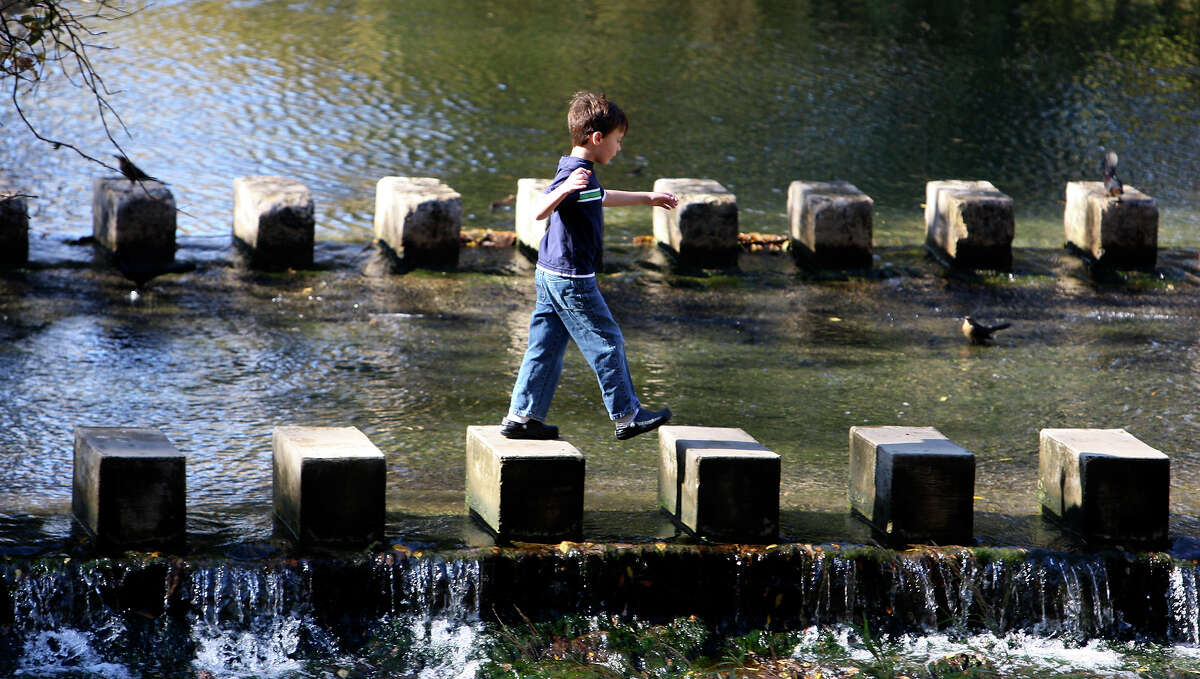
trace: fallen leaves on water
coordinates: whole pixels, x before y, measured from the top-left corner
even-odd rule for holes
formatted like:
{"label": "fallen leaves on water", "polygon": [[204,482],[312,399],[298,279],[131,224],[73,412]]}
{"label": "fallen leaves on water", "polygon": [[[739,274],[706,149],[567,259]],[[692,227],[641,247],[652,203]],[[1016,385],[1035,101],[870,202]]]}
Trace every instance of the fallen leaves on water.
{"label": "fallen leaves on water", "polygon": [[460,242],[465,247],[482,247],[511,248],[516,244],[516,231],[485,229],[466,229],[460,231]]}

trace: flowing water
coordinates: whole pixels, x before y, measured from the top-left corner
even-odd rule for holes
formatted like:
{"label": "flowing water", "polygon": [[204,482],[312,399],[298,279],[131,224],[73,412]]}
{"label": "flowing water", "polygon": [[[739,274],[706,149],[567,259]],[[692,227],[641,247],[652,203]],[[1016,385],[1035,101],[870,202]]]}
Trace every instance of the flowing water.
{"label": "flowing water", "polygon": [[[528,268],[513,251],[466,250],[459,271],[363,277],[376,179],[389,174],[441,177],[463,194],[467,227],[512,228],[511,209],[489,204],[513,192],[518,177],[546,175],[564,148],[563,101],[578,87],[605,88],[633,118],[624,153],[600,175],[610,188],[648,188],[655,177],[711,176],[738,193],[742,231],[785,232],[785,190],[792,179],[849,179],[876,199],[876,274],[846,280],[801,274],[785,256],[743,254],[737,275],[676,276],[630,237],[649,232],[649,214],[633,209],[609,210],[604,291],[627,336],[634,381],[647,404],[671,406],[679,424],[741,427],[782,455],[781,542],[869,542],[870,532],[846,513],[846,432],[852,424],[930,424],[977,455],[976,542],[1051,550],[1015,564],[950,559],[900,560],[889,576],[899,628],[932,640],[947,629],[992,634],[979,607],[989,607],[1001,633],[1086,641],[1144,636],[1175,650],[1200,645],[1194,560],[1200,549],[1200,463],[1195,405],[1200,399],[1200,182],[1200,8],[1123,3],[905,4],[728,3],[616,4],[322,2],[162,2],[110,26],[97,60],[133,138],[117,137],[143,169],[170,182],[181,207],[179,260],[197,263],[196,272],[162,278],[140,293],[70,239],[90,233],[90,163],[31,142],[7,107],[0,111],[0,167],[32,195],[32,265],[0,275],[0,550],[8,559],[4,657],[9,671],[86,666],[97,676],[136,676],[148,661],[167,673],[204,669],[220,676],[301,675],[306,658],[351,663],[396,649],[411,667],[467,673],[481,661],[477,558],[405,562],[386,579],[389,602],[434,588],[436,603],[362,609],[334,623],[314,611],[310,560],[277,536],[270,514],[270,428],[283,424],[358,426],[388,457],[388,542],[435,552],[493,544],[463,513],[463,438],[466,426],[500,421],[525,342],[533,294]],[[1162,606],[1131,623],[1131,606],[1114,605],[1112,559],[1077,556],[1077,543],[1040,518],[1036,497],[1037,431],[1045,427],[1123,427],[1172,457],[1171,560],[1147,590]],[[188,456],[189,564],[175,594],[137,607],[113,602],[111,572],[61,564],[91,558],[69,515],[73,425],[158,427]],[[615,442],[587,367],[572,353],[550,417],[589,460],[584,537],[593,542],[693,544],[656,510],[655,437]],[[1161,255],[1155,273],[1099,281],[1061,249],[1064,182],[1094,176],[1105,148],[1121,152],[1123,179],[1159,199]],[[949,276],[921,255],[923,182],[946,177],[987,178],[1017,201],[1017,253],[1012,276]],[[269,173],[298,177],[314,191],[319,223],[314,271],[261,275],[238,267],[229,246],[233,177]],[[869,593],[851,560],[815,559],[794,571],[803,602],[788,624],[855,624]],[[91,110],[74,89],[48,82],[28,110],[43,131],[107,154]],[[957,334],[957,317],[967,312],[1015,323],[993,347],[968,347]],[[714,607],[717,618],[760,624],[752,605]],[[614,611],[576,590],[580,611]],[[34,578],[25,559],[58,559]],[[177,649],[151,662],[147,643]],[[729,591],[753,591],[734,576]]]}
{"label": "flowing water", "polygon": [[[793,639],[797,659],[829,653],[829,639],[838,635],[848,660],[870,648],[869,639],[888,639],[897,656],[927,662],[956,652],[987,650],[998,664],[1039,668],[1043,672],[1079,669],[1115,676],[1145,662],[1147,646],[1155,644],[1177,669],[1197,668],[1193,637],[1197,620],[1195,567],[1159,554],[1134,558],[1124,554],[1077,556],[1022,550],[931,550],[904,554],[875,549],[806,546],[745,552],[717,548],[578,546],[555,554],[478,550],[449,557],[423,556],[403,549],[331,560],[185,561],[157,558],[134,561],[79,561],[57,558],[0,567],[0,671],[13,676],[134,677],[138,676],[305,677],[341,669],[341,676],[469,677],[496,670],[514,636],[512,627],[529,627],[557,616],[571,616],[582,631],[613,633],[618,616],[638,627],[677,624],[689,615],[715,620],[719,631],[760,628],[805,630]],[[597,662],[644,676],[682,676],[658,671],[652,653],[622,655],[613,639]],[[705,598],[652,583],[683,572],[711,593]]]}

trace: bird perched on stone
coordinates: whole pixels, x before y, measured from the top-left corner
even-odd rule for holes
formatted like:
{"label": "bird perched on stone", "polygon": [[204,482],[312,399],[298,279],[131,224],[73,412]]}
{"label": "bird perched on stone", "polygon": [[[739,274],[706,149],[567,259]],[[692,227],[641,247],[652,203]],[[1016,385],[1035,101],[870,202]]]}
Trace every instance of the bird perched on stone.
{"label": "bird perched on stone", "polygon": [[1123,185],[1120,179],[1117,177],[1116,170],[1118,163],[1118,156],[1116,152],[1110,150],[1106,152],[1103,165],[1102,181],[1107,195],[1114,197],[1120,197],[1123,193]]}
{"label": "bird perched on stone", "polygon": [[1011,327],[1011,323],[1003,323],[992,326],[983,325],[976,320],[970,315],[966,315],[963,319],[961,327],[962,333],[972,344],[983,345],[991,340],[994,332]]}
{"label": "bird perched on stone", "polygon": [[118,161],[120,171],[124,177],[131,181],[137,182],[148,181],[152,181],[165,184],[166,183],[148,175],[139,168],[131,161],[123,155],[113,154]]}

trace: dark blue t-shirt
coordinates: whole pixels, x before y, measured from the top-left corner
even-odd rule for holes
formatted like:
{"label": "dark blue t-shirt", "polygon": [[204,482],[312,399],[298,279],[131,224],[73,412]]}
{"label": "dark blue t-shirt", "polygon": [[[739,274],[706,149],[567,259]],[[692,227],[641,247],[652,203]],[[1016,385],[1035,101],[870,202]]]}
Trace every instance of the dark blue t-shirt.
{"label": "dark blue t-shirt", "polygon": [[553,272],[568,276],[588,276],[596,273],[602,254],[603,220],[602,204],[604,193],[593,170],[593,161],[571,156],[565,156],[560,159],[556,175],[545,193],[553,192],[576,168],[583,167],[592,172],[587,187],[566,196],[559,204],[550,216],[547,230],[539,245],[538,266]]}

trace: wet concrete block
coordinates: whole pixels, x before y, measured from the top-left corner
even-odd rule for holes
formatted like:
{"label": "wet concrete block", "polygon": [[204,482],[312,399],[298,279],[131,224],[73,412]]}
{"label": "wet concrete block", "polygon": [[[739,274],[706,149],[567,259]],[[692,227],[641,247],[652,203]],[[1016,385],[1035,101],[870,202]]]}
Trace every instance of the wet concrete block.
{"label": "wet concrete block", "polygon": [[522,178],[518,180],[515,202],[515,225],[518,247],[525,253],[536,253],[540,248],[540,242],[548,227],[548,219],[536,219],[537,206],[552,182],[550,179]]}
{"label": "wet concrete block", "polygon": [[163,184],[153,181],[133,182],[124,178],[102,177],[93,179],[93,236],[97,245],[108,252],[118,256],[130,266],[145,267],[166,265],[174,262],[176,239],[176,205],[171,191]]}
{"label": "wet concrete block", "polygon": [[826,268],[869,268],[873,260],[873,200],[851,183],[843,181],[826,182],[794,181],[789,185],[787,210],[792,251],[797,260],[811,266]]}
{"label": "wet concrete block", "polygon": [[736,196],[714,180],[685,178],[660,178],[654,183],[653,191],[674,193],[679,199],[676,209],[653,208],[653,225],[655,238],[659,245],[675,253],[681,265],[709,268],[728,268],[736,266],[739,249],[738,236],[738,213]]}
{"label": "wet concrete block", "polygon": [[780,474],[781,458],[743,430],[734,428],[667,425],[659,429],[659,501],[662,508],[689,530],[698,535],[719,540],[744,542],[769,541],[778,536]]}
{"label": "wet concrete block", "polygon": [[436,178],[400,177],[391,176],[382,178],[377,182],[374,227],[375,237],[389,246],[409,264],[419,266],[456,266],[459,254],[462,211],[460,194]]}
{"label": "wet concrete block", "polygon": [[1042,429],[1039,436],[1039,475],[1038,488],[1043,510],[1064,523],[1087,540],[1124,545],[1161,543],[1167,540],[1170,485],[1170,460],[1165,454],[1144,443],[1123,429]]}
{"label": "wet concrete block", "polygon": [[466,502],[468,509],[502,539],[538,542],[555,542],[566,539],[578,539],[582,534],[583,496],[585,472],[585,458],[572,444],[559,440],[538,441],[508,439],[500,435],[500,426],[469,426],[466,437]]}
{"label": "wet concrete block", "polygon": [[0,267],[22,267],[28,262],[29,240],[29,219],[26,199],[14,185],[0,179]]}
{"label": "wet concrete block", "polygon": [[1158,209],[1156,200],[1131,186],[1125,186],[1123,195],[1116,197],[1107,196],[1103,183],[1098,181],[1077,181],[1067,183],[1064,225],[1067,243],[1086,257],[1105,265],[1117,268],[1154,269],[1157,260]]}
{"label": "wet concrete block", "polygon": [[186,533],[186,487],[185,456],[158,430],[140,428],[76,426],[74,430],[74,458],[72,508],[76,518],[102,545],[118,547],[162,548],[178,546],[184,542]]}
{"label": "wet concrete block", "polygon": [[251,264],[256,267],[271,268],[308,268],[312,267],[315,232],[314,203],[309,189],[298,180],[277,176],[251,176],[235,178],[234,183],[234,238],[248,251]]}
{"label": "wet concrete block", "polygon": [[1015,232],[1013,200],[986,181],[943,180],[927,182],[925,215],[926,229],[926,246],[938,256],[948,258],[952,265],[967,268],[1010,270],[1012,265],[1012,243]]}
{"label": "wet concrete block", "polygon": [[274,512],[282,524],[303,544],[361,545],[382,539],[385,512],[386,466],[383,453],[356,427],[320,427],[280,426],[273,429],[273,478]]}
{"label": "wet concrete block", "polygon": [[948,543],[970,540],[973,533],[973,505],[975,474],[975,459],[972,453],[952,442],[932,427],[878,426],[866,427],[854,426],[849,431],[850,463],[849,499],[852,511],[865,519],[884,535],[896,541]]}

